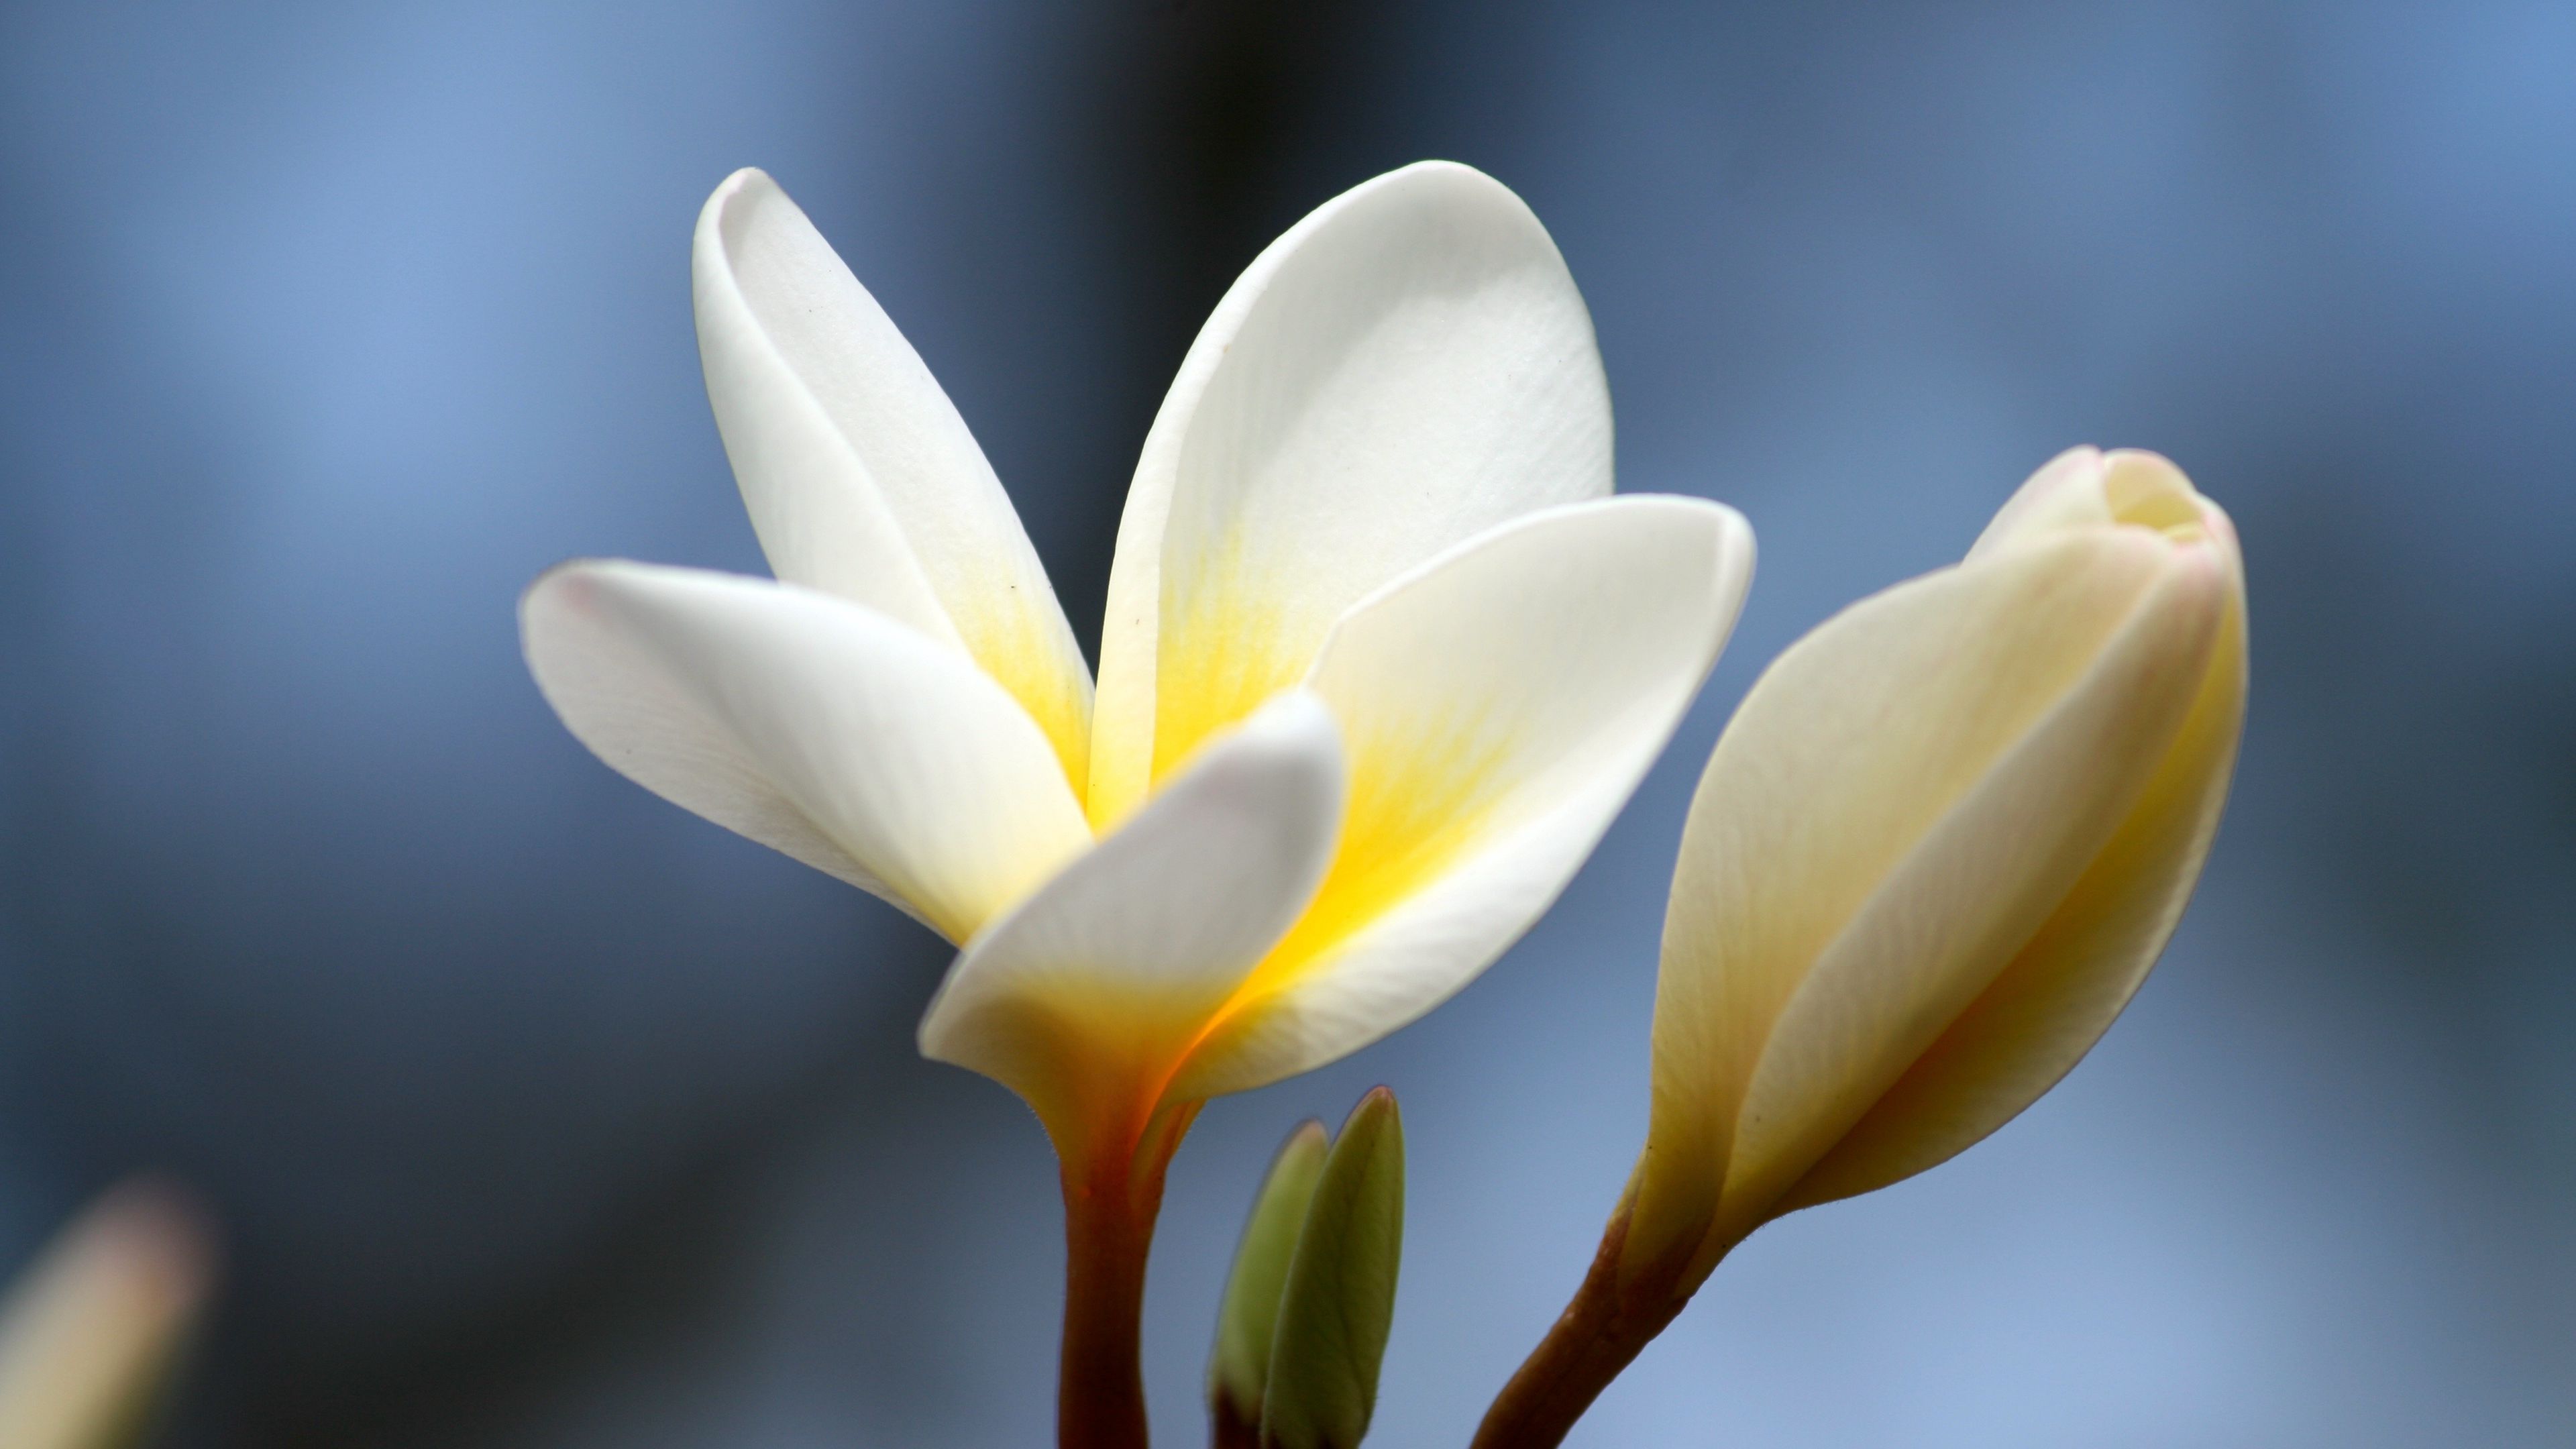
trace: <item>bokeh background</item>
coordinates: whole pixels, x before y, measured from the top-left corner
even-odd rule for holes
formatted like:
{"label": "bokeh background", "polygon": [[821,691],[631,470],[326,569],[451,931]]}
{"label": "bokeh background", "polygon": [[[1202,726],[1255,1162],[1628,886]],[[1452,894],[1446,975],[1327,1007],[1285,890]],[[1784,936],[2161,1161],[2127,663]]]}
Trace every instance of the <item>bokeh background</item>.
{"label": "bokeh background", "polygon": [[0,22],[0,1265],[17,1265],[89,1193],[137,1168],[191,1182],[227,1225],[230,1280],[172,1424],[180,1446],[1013,1446],[1047,1440],[1060,1252],[1050,1157],[1034,1123],[1000,1087],[915,1057],[909,1035],[945,953],[893,911],[668,807],[599,767],[549,717],[516,657],[514,596],[543,566],[578,553],[758,569],[701,390],[686,293],[688,228],[706,191],[742,163],[780,176],[914,340],[994,457],[1089,646],[1132,453],[1199,318],[1265,240],[1342,187],[1423,155],[1473,162],[1522,192],[1552,229],[1593,307],[1618,406],[1623,487],[1722,497],[1754,520],[1763,563],[1738,639],[1664,762],[1550,918],[1454,1005],[1343,1065],[1210,1108],[1176,1168],[1151,1287],[1148,1378],[1165,1442],[1197,1440],[1196,1382],[1226,1254],[1261,1161],[1290,1123],[1394,1083],[1412,1141],[1411,1240],[1376,1443],[1454,1444],[1575,1284],[1641,1132],[1654,938],[1687,790],[1730,705],[1766,658],[1846,600],[1956,556],[2024,473],[2070,442],[2157,446],[2236,513],[2250,553],[2257,683],[2235,803],[2192,914],[2136,1007],[2061,1091],[1952,1166],[1759,1234],[1577,1433],[1585,1446],[2531,1446],[2576,1443],[2576,8],[2563,3],[1536,5],[1480,0],[619,4],[130,5],[14,0]]}

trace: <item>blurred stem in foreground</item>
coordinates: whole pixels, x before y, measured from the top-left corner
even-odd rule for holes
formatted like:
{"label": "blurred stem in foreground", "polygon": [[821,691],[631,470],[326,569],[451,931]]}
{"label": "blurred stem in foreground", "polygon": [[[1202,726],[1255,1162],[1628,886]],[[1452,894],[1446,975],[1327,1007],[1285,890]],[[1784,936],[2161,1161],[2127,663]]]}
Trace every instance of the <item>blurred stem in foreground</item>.
{"label": "blurred stem in foreground", "polygon": [[212,1234],[200,1213],[172,1188],[149,1181],[129,1181],[103,1195],[62,1231],[11,1287],[0,1311],[0,1444],[10,1449],[127,1449],[148,1429],[185,1334],[206,1300],[215,1274]]}

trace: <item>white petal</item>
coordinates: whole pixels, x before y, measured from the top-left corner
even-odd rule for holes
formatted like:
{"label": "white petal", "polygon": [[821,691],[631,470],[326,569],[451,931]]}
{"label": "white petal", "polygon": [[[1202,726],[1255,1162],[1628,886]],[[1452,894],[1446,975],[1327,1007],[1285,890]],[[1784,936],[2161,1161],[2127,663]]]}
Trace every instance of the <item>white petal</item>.
{"label": "white petal", "polygon": [[953,966],[919,1029],[922,1052],[999,1079],[1033,1103],[1065,1149],[1077,1133],[1134,1127],[1159,1099],[1172,1066],[1304,908],[1330,859],[1343,804],[1344,765],[1339,733],[1328,710],[1310,695],[1291,691],[1207,748],[1143,809],[973,942]]}
{"label": "white petal", "polygon": [[1104,634],[1092,818],[1114,820],[1201,738],[1304,674],[1332,623],[1360,597],[1462,540],[1533,509],[1608,495],[1612,481],[1611,413],[1589,316],[1557,250],[1528,208],[1500,184],[1462,165],[1426,162],[1374,179],[1322,206],[1262,253],[1221,302],[1189,352],[1148,438],[1121,524]]}
{"label": "white petal", "polygon": [[1967,555],[1972,560],[1986,557],[1999,549],[2050,530],[2072,526],[2107,525],[2114,521],[2100,490],[2105,455],[2091,445],[2069,448],[2040,467],[2000,508]]}
{"label": "white petal", "polygon": [[1639,1203],[1640,1218],[1660,1232],[1669,1201],[1704,1201],[1712,1166],[1724,1173],[1720,1237],[1749,1228],[2003,967],[2102,847],[2173,738],[2215,635],[2221,589],[2203,551],[2178,549],[2143,529],[2078,531],[1900,586],[1855,606],[1793,646],[1759,681],[1720,742],[1695,800],[1677,872],[1656,1016],[1656,1121]]}
{"label": "white petal", "polygon": [[2002,507],[1967,555],[1972,561],[2043,538],[2055,531],[2126,524],[2161,531],[2181,542],[2211,537],[2233,552],[2234,534],[2222,511],[2200,496],[2180,469],[2163,456],[2145,450],[2119,449],[2107,452],[2081,446],[2062,453],[2038,470]]}
{"label": "white petal", "polygon": [[1752,535],[1734,511],[1696,499],[1629,496],[1534,514],[1473,541],[1356,607],[1331,636],[1309,682],[1341,719],[1352,762],[1351,803],[1335,865],[1311,908],[1194,1057],[1175,1095],[1198,1096],[1246,1089],[1324,1064],[1407,1024],[1459,990],[1541,916],[1578,868],[1666,742],[1730,632],[1752,570]]}
{"label": "white petal", "polygon": [[962,419],[911,346],[797,207],[765,174],[748,168],[727,179],[709,199],[698,222],[692,266],[700,342],[710,399],[757,534],[778,578],[856,601],[967,652],[1045,728],[1078,794],[1088,765],[1089,676],[1053,591],[1002,487]]}
{"label": "white petal", "polygon": [[952,939],[962,939],[1088,844],[1088,831],[1043,733],[1002,689],[963,657],[866,608],[809,590],[710,572],[610,561],[567,564],[540,578],[521,603],[523,646],[541,689],[572,732],[611,766],[673,802],[901,905]]}
{"label": "white petal", "polygon": [[1936,1166],[1999,1128],[2058,1082],[2097,1042],[2142,983],[2182,914],[2218,826],[2241,731],[2247,676],[2242,583],[2229,548],[2230,596],[2206,677],[2169,752],[2126,820],[2047,921],[1986,990],[1783,1198],[1780,1212],[1870,1191]]}

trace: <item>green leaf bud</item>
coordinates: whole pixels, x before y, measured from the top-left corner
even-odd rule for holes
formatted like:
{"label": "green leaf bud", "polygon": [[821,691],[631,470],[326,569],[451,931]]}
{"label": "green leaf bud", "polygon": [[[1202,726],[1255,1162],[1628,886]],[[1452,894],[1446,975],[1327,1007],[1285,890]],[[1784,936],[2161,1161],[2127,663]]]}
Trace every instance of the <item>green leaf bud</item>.
{"label": "green leaf bud", "polygon": [[1324,1164],[1290,1264],[1273,1342],[1261,1423],[1264,1449],[1357,1449],[1373,1412],[1380,1365],[1390,1330],[1400,1262],[1403,1216],[1403,1147],[1400,1117],[1393,1093],[1381,1086],[1367,1094],[1349,1117]]}

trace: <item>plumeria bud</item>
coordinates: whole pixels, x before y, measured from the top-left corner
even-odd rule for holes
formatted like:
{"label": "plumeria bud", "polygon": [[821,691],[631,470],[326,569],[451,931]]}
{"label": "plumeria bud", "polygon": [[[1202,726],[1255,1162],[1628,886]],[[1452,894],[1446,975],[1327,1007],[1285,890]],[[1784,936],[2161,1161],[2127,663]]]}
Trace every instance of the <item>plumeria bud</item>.
{"label": "plumeria bud", "polygon": [[1261,1186],[1234,1260],[1223,1299],[1208,1375],[1209,1406],[1218,1446],[1256,1444],[1275,1331],[1293,1255],[1327,1157],[1329,1139],[1321,1122],[1310,1119],[1297,1127],[1279,1149]]}
{"label": "plumeria bud", "polygon": [[2231,523],[2161,456],[2079,449],[2048,464],[2009,502],[1964,562],[1862,600],[1790,648],[1758,681],[1720,741],[1695,797],[1676,871],[1655,1016],[1653,1119],[1624,1256],[1631,1268],[1682,1253],[1687,1288],[1753,1226],[1789,1211],[1883,1187],[1945,1161],[2014,1117],[2075,1065],[2134,994],[2179,918],[2216,829],[2239,737],[2247,673],[2241,560]]}
{"label": "plumeria bud", "polygon": [[1264,1449],[1356,1449],[1372,1417],[1380,1365],[1391,1326],[1402,1242],[1404,1173],[1401,1119],[1392,1092],[1382,1086],[1369,1092],[1353,1111],[1325,1161],[1290,1264],[1276,1325],[1261,1423]]}
{"label": "plumeria bud", "polygon": [[148,1184],[130,1184],[110,1192],[66,1228],[10,1289],[0,1313],[0,1443],[12,1449],[116,1449],[131,1442],[148,1422],[180,1339],[204,1301],[212,1277],[209,1233],[192,1210],[172,1193]]}
{"label": "plumeria bud", "polygon": [[1964,561],[1858,602],[1793,645],[1757,680],[1718,744],[1693,801],[1672,886],[1653,1031],[1649,1141],[1584,1290],[1489,1415],[1477,1449],[1551,1444],[1749,1231],[1787,1212],[1883,1187],[1943,1162],[2004,1124],[2064,1076],[2104,1032],[2141,983],[2182,913],[2218,823],[2237,746],[2247,680],[2244,579],[2233,525],[2161,456],[2085,448],[2054,459],[2007,503]]}

